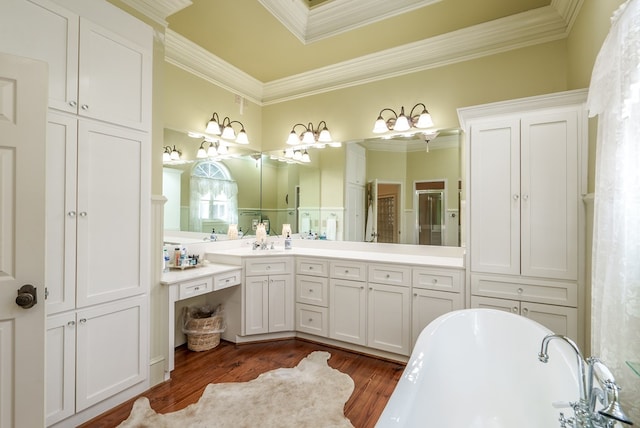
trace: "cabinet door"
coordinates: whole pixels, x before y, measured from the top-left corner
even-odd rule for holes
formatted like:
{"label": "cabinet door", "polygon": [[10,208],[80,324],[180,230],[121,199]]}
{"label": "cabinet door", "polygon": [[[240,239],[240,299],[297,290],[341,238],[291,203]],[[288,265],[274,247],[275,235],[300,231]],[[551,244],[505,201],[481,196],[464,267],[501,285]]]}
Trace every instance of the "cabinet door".
{"label": "cabinet door", "polygon": [[368,287],[367,310],[368,315],[367,344],[370,347],[403,355],[409,355],[410,339],[410,326],[409,322],[410,306],[410,291],[408,287],[369,283]]}
{"label": "cabinet door", "polygon": [[49,73],[49,106],[64,111],[77,112],[78,88],[78,40],[79,16],[48,0],[2,0],[0,7],[0,51],[26,57],[42,60],[48,63]]}
{"label": "cabinet door", "polygon": [[148,135],[114,126],[98,124],[82,119],[79,123],[78,153],[77,254],[77,302],[80,307],[144,293],[148,288],[150,253],[149,223],[144,219],[150,219],[150,185]]}
{"label": "cabinet door", "polygon": [[516,314],[520,314],[520,302],[512,300],[491,298],[471,295],[471,308],[484,308],[500,310]]}
{"label": "cabinet door", "polygon": [[519,120],[513,119],[475,125],[471,126],[470,149],[471,164],[470,181],[470,232],[471,270],[478,272],[513,274],[520,274],[520,149]]}
{"label": "cabinet door", "polygon": [[289,275],[271,275],[268,280],[268,322],[269,332],[290,331],[294,330],[294,295],[292,277]]}
{"label": "cabinet door", "polygon": [[362,345],[366,345],[366,295],[364,282],[332,279],[330,282],[330,316],[329,320],[330,334],[330,338]]}
{"label": "cabinet door", "polygon": [[50,109],[48,117],[46,148],[46,261],[46,283],[48,294],[46,302],[47,313],[52,314],[75,308],[76,266],[76,223],[77,219],[76,196],[77,120],[69,115],[54,113]]}
{"label": "cabinet door", "polygon": [[75,410],[74,396],[75,398],[76,329],[75,313],[67,313],[53,316],[47,317],[46,354],[46,425],[49,426],[74,414]]}
{"label": "cabinet door", "polygon": [[348,183],[346,186],[345,211],[345,240],[351,241],[364,242],[365,224],[365,187],[362,185]]}
{"label": "cabinet door", "polygon": [[569,112],[554,112],[524,117],[521,123],[521,216],[521,275],[538,277],[577,280],[578,208],[579,198],[578,175],[578,159],[577,114],[574,110]]}
{"label": "cabinet door", "polygon": [[534,303],[522,302],[520,309],[521,315],[528,317],[548,328],[556,334],[564,335],[569,337],[573,340],[577,342],[577,309],[568,307],[540,304]]}
{"label": "cabinet door", "polygon": [[245,322],[244,331],[246,335],[268,333],[269,329],[269,315],[268,276],[256,276],[254,277],[246,277],[244,289],[245,293],[244,302],[245,313],[244,318]]}
{"label": "cabinet door", "polygon": [[79,115],[107,121],[138,129],[148,129],[150,124],[151,66],[151,53],[136,44],[89,21],[81,18],[80,22],[79,79]]}
{"label": "cabinet door", "polygon": [[94,307],[77,312],[77,358],[76,391],[76,408],[78,412],[91,406],[146,379],[148,363],[148,355],[145,331],[148,325],[147,306],[147,295]]}
{"label": "cabinet door", "polygon": [[438,317],[454,310],[463,309],[464,305],[461,293],[453,293],[413,288],[412,315],[412,345],[414,345],[419,335],[426,326]]}

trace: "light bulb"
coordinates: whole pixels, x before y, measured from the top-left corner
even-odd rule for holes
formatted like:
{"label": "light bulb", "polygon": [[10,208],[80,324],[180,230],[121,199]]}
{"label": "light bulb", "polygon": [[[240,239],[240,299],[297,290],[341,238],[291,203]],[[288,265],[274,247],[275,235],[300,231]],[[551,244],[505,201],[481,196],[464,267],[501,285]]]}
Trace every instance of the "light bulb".
{"label": "light bulb", "polygon": [[207,156],[212,157],[216,156],[218,153],[217,149],[213,143],[210,143],[210,145],[207,151]]}
{"label": "light bulb", "polygon": [[302,140],[302,143],[307,144],[313,144],[315,141],[315,139],[313,134],[314,133],[309,130],[308,130],[304,132]]}

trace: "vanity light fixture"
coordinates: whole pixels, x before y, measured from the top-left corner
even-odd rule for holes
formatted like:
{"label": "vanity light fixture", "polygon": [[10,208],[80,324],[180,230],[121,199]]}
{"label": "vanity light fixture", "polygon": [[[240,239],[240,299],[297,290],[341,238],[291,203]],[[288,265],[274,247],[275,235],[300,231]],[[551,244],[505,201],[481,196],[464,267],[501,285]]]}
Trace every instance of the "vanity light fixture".
{"label": "vanity light fixture", "polygon": [[[392,108],[385,108],[381,110],[373,128],[373,133],[383,133],[389,131],[404,132],[414,128],[423,129],[433,127],[434,124],[430,114],[423,103],[418,103],[412,107],[408,116],[405,113],[404,106],[401,106],[400,114],[397,114]],[[387,119],[383,117],[383,112],[390,112],[394,115]],[[422,110],[416,110],[420,106]]]}
{"label": "vanity light fixture", "polygon": [[[299,144],[310,145],[320,143],[328,143],[332,142],[332,138],[325,121],[318,122],[317,128],[314,128],[312,123],[305,125],[301,123],[295,124],[292,129],[287,140],[287,145],[301,145]],[[301,126],[305,129],[299,134],[296,132],[296,128]]]}
{"label": "vanity light fixture", "polygon": [[200,159],[215,157],[219,155],[224,155],[228,153],[228,148],[224,142],[218,141],[211,141],[206,139],[202,141],[202,142],[197,152],[196,157]]}
{"label": "vanity light fixture", "polygon": [[180,151],[176,149],[175,145],[174,144],[173,148],[170,146],[166,146],[164,147],[163,156],[163,163],[180,160],[181,156],[181,152]]}
{"label": "vanity light fixture", "polygon": [[[240,121],[232,120],[228,117],[225,117],[221,123],[217,112],[214,112],[211,118],[208,122],[206,126],[205,132],[213,135],[217,135],[226,140],[235,140],[236,143],[245,145],[249,144],[249,142],[244,126]],[[240,130],[237,134],[233,127],[234,123],[240,125]]]}

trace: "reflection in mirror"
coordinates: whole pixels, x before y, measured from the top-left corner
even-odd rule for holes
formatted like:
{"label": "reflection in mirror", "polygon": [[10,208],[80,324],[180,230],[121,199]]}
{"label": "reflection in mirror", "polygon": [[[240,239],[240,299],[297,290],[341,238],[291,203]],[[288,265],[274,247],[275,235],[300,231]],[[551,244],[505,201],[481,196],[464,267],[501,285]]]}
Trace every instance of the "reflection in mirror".
{"label": "reflection in mirror", "polygon": [[438,136],[427,142],[421,135],[386,139],[376,138],[354,143],[364,148],[359,156],[364,163],[366,172],[365,205],[358,211],[358,203],[347,209],[345,222],[353,218],[363,218],[361,222],[352,222],[356,230],[361,228],[365,230],[364,240],[389,243],[455,246],[460,246],[460,200],[461,178],[460,133],[458,129],[440,131]]}
{"label": "reflection in mirror", "polygon": [[197,160],[196,155],[203,138],[192,138],[183,132],[165,129],[164,133],[165,145],[177,148],[181,153],[181,160],[164,163],[163,174],[163,195],[167,198],[164,214],[166,231],[184,231],[201,232],[208,237],[214,229],[217,235],[226,235],[230,224],[235,224],[245,233],[251,230],[254,219],[260,219],[260,192],[261,172],[260,157],[243,147],[231,146],[226,154]]}

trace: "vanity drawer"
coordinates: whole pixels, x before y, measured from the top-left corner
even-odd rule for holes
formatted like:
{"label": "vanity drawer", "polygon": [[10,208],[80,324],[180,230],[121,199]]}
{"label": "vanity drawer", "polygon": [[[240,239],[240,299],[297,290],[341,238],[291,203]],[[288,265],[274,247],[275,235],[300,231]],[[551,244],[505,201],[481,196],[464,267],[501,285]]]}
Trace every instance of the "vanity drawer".
{"label": "vanity drawer", "polygon": [[413,268],[413,287],[442,291],[455,292],[461,292],[464,281],[462,271],[441,269],[421,268]]}
{"label": "vanity drawer", "polygon": [[328,305],[328,280],[327,278],[304,275],[296,275],[296,302],[327,307]]}
{"label": "vanity drawer", "polygon": [[180,300],[199,295],[213,291],[213,278],[210,276],[208,277],[199,278],[181,283],[179,287],[179,298]]}
{"label": "vanity drawer", "polygon": [[296,273],[301,274],[319,276],[328,277],[328,263],[326,260],[309,258],[297,258]]}
{"label": "vanity drawer", "polygon": [[292,263],[290,258],[269,258],[257,257],[257,258],[245,261],[245,275],[248,276],[282,274],[287,274],[292,273]]}
{"label": "vanity drawer", "polygon": [[236,270],[232,271],[218,274],[213,276],[213,290],[219,290],[233,286],[241,284],[241,276],[242,272],[240,268]]}
{"label": "vanity drawer", "polygon": [[326,337],[328,337],[328,309],[321,307],[297,303],[296,306],[296,330],[300,332]]}
{"label": "vanity drawer", "polygon": [[370,264],[368,271],[368,281],[375,283],[393,285],[404,286],[408,287],[411,283],[411,268],[406,266],[398,265],[390,265]]}
{"label": "vanity drawer", "polygon": [[338,261],[330,261],[330,274],[331,278],[352,280],[359,281],[366,281],[367,265],[364,263],[349,261],[344,262]]}
{"label": "vanity drawer", "polygon": [[577,284],[573,282],[566,282],[513,277],[504,277],[488,275],[475,275],[471,274],[471,294],[480,296],[493,297],[522,301],[542,303],[565,306],[577,307]]}

